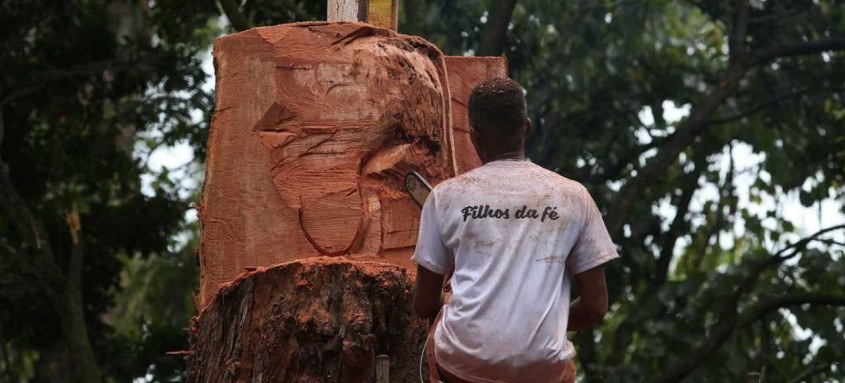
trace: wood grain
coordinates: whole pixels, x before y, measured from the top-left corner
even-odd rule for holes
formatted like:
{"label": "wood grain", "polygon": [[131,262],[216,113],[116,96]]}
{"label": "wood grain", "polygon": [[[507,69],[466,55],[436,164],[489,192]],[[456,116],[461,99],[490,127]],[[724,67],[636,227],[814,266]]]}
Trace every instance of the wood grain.
{"label": "wood grain", "polygon": [[216,106],[208,143],[208,154],[200,217],[202,228],[200,249],[201,283],[198,305],[201,309],[213,298],[220,284],[230,281],[245,270],[297,259],[325,255],[362,259],[381,259],[413,269],[410,258],[415,242],[420,212],[404,189],[403,176],[415,169],[435,184],[456,174],[451,133],[449,91],[443,54],[423,39],[357,23],[314,22],[257,28],[217,39],[213,53],[217,75]]}

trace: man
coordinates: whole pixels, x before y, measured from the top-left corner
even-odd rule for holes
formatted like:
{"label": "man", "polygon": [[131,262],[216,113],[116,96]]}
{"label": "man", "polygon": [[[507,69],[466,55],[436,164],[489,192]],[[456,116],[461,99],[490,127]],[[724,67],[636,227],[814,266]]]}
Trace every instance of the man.
{"label": "man", "polygon": [[[604,317],[608,306],[603,264],[618,256],[593,199],[582,185],[526,161],[523,144],[531,126],[522,88],[511,79],[491,79],[480,84],[472,91],[468,104],[472,141],[484,165],[460,176],[443,182],[434,188],[423,207],[418,240],[413,258],[419,264],[414,294],[414,310],[420,317],[433,318],[441,313],[431,336],[433,381],[459,382],[558,383],[574,380],[574,348],[567,338],[567,331],[578,331],[599,322]],[[443,306],[441,295],[444,277],[451,270],[452,298]],[[581,296],[570,303],[570,286],[574,281]]]}

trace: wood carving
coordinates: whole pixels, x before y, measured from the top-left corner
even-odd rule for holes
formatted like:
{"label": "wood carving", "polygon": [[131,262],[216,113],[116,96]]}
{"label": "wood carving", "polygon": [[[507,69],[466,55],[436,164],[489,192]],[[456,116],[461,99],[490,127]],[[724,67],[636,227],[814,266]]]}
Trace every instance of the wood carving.
{"label": "wood carving", "polygon": [[402,177],[411,169],[421,173],[434,184],[481,165],[470,141],[466,105],[472,87],[483,79],[507,75],[505,58],[445,58],[434,46],[422,39],[363,24],[314,22],[258,28],[217,39],[214,50],[217,80],[217,103],[209,139],[201,214],[202,234],[200,247],[201,283],[197,304],[200,311],[191,328],[191,348],[186,357],[190,382],[368,382],[374,378],[376,355],[388,354],[391,382],[415,381],[428,324],[412,316],[408,307],[414,267],[410,259],[417,233],[420,210],[402,188]]}
{"label": "wood carving", "polygon": [[211,301],[221,283],[231,281],[246,270],[314,256],[343,256],[353,259],[379,259],[411,268],[410,256],[416,239],[419,211],[402,188],[401,176],[413,168],[435,184],[457,174],[450,126],[450,101],[444,56],[436,47],[421,38],[403,35],[364,24],[313,22],[257,28],[217,39],[214,49],[217,80],[217,103],[209,139],[205,183],[200,213],[202,232],[200,249],[201,285],[198,305],[201,309]]}

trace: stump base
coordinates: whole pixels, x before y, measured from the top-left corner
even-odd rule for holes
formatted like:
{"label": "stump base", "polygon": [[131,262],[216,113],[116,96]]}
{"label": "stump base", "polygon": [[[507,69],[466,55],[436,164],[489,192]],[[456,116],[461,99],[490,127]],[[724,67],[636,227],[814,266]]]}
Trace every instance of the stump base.
{"label": "stump base", "polygon": [[410,312],[412,280],[401,267],[381,262],[353,261],[338,257],[319,257],[299,260],[253,271],[241,276],[221,289],[216,299],[193,320],[191,331],[191,350],[186,359],[190,382],[372,382],[375,377],[376,355],[383,354],[390,356],[390,382],[417,381],[420,354],[427,332],[426,322],[417,318]]}

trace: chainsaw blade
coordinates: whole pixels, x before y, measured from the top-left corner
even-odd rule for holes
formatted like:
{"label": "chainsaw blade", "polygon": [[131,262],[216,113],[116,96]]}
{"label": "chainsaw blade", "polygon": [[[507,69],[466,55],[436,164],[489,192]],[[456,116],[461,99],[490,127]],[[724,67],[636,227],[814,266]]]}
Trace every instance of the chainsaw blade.
{"label": "chainsaw blade", "polygon": [[416,171],[412,171],[405,176],[405,188],[415,202],[422,208],[432,189],[431,185],[418,173]]}

